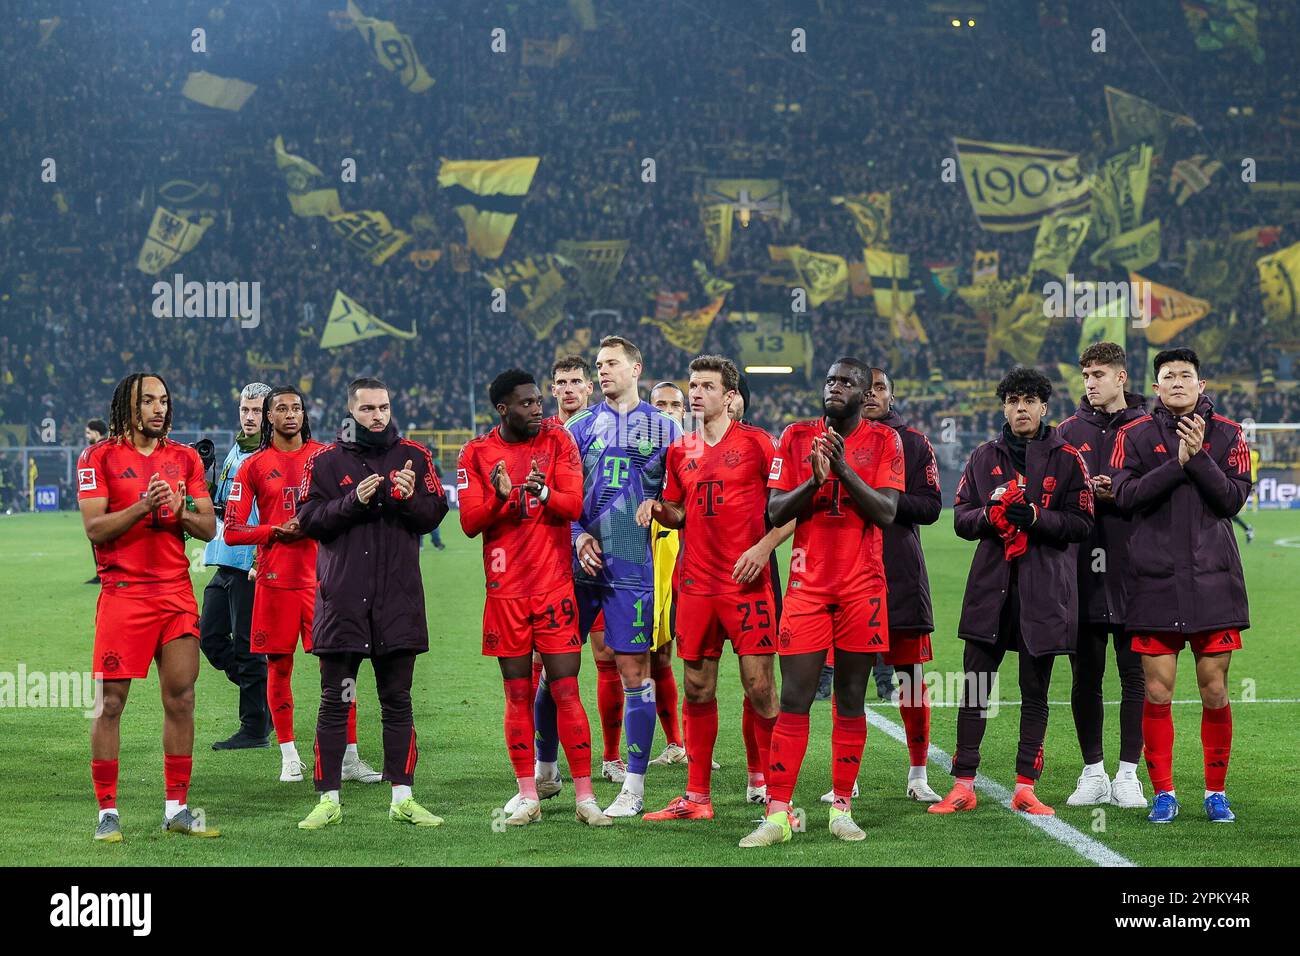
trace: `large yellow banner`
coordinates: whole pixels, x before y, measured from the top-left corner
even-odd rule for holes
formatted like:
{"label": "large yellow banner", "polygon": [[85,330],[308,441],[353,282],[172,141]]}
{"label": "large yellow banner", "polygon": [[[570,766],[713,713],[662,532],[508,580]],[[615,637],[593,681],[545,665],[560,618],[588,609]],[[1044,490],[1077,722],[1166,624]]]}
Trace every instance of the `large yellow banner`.
{"label": "large yellow banner", "polygon": [[981,227],[989,231],[1019,231],[1035,228],[1044,215],[1055,212],[1075,212],[1087,208],[1089,188],[1087,179],[1080,170],[1078,156],[1064,151],[955,138],[962,177],[969,199]]}

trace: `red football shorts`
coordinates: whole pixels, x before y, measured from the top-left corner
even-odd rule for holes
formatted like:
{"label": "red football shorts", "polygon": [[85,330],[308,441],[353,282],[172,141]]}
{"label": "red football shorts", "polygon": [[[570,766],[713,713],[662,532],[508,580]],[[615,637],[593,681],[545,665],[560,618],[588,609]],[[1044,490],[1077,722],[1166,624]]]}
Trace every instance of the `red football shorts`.
{"label": "red football shorts", "polygon": [[604,632],[605,628],[605,622],[602,609],[597,615],[590,629],[591,632]]}
{"label": "red football shorts", "polygon": [[199,636],[198,609],[192,588],[188,586],[170,593],[130,597],[119,592],[131,589],[108,586],[101,590],[96,610],[92,673],[101,674],[105,680],[145,678],[148,674],[151,660],[155,659],[165,644],[184,636]]}
{"label": "red football shorts", "polygon": [[890,638],[887,617],[886,593],[883,588],[877,593],[867,593],[838,598],[832,602],[820,597],[807,596],[788,588],[781,617],[778,644],[779,653],[784,656],[822,651],[832,648],[850,652],[873,653],[888,651]]}
{"label": "red football shorts", "polygon": [[311,653],[316,587],[292,588],[273,588],[261,583],[255,589],[250,641],[252,653],[273,655],[294,654],[301,634],[303,651]]}
{"label": "red football shorts", "polygon": [[926,663],[933,659],[930,634],[925,632],[907,631],[891,631],[889,635],[889,649],[884,652],[884,661],[893,666],[907,666]]}
{"label": "red football shorts", "polygon": [[725,641],[730,640],[734,653],[740,656],[775,653],[775,614],[772,590],[769,586],[753,592],[717,595],[677,594],[675,599],[677,655],[684,660],[720,659]]}
{"label": "red football shorts", "polygon": [[1178,654],[1189,642],[1194,654],[1211,654],[1241,650],[1243,645],[1240,630],[1231,629],[1198,633],[1190,636],[1176,633],[1158,633],[1146,635],[1132,634],[1131,648],[1134,652],[1151,655]]}
{"label": "red football shorts", "polygon": [[514,598],[487,596],[484,609],[482,654],[492,657],[514,657],[531,654],[534,650],[542,654],[577,653],[582,645],[578,628],[578,612],[571,581],[545,594]]}

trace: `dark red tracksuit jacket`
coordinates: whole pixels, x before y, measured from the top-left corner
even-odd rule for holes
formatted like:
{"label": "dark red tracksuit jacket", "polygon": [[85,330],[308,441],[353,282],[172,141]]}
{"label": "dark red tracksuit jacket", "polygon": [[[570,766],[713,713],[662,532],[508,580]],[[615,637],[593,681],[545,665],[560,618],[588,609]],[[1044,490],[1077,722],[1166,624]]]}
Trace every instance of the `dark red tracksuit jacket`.
{"label": "dark red tracksuit jacket", "polygon": [[[1077,543],[1086,540],[1093,527],[1092,493],[1087,483],[1087,468],[1077,451],[1052,427],[1045,425],[1043,437],[1027,444],[1025,483],[1027,500],[1039,506],[1039,518],[1028,530],[1028,551],[1017,559],[1021,631],[1028,650],[1033,657],[1073,653],[1076,647],[1078,620]],[[959,638],[991,644],[997,643],[1001,611],[1010,585],[1011,562],[1005,560],[1003,542],[984,514],[993,490],[1016,476],[1014,461],[1004,436],[979,446],[969,458],[956,492],[954,522],[958,536],[978,542],[968,577],[959,626]]]}
{"label": "dark red tracksuit jacket", "polygon": [[1240,511],[1251,491],[1249,448],[1238,424],[1213,412],[1213,403],[1202,394],[1194,411],[1207,422],[1203,448],[1180,467],[1175,416],[1157,400],[1151,413],[1121,428],[1113,453],[1113,486],[1118,505],[1132,516],[1125,630],[1130,633],[1197,633],[1249,628],[1247,597],[1239,551],[1230,519]]}
{"label": "dark red tracksuit jacket", "polygon": [[[1129,554],[1130,519],[1112,502],[1099,500],[1094,495],[1095,519],[1093,533],[1079,547],[1078,557],[1079,604],[1082,622],[1122,633],[1124,620],[1124,603]],[[1125,392],[1126,407],[1114,413],[1095,410],[1084,397],[1076,413],[1057,425],[1058,433],[1081,454],[1091,475],[1113,476],[1115,469],[1110,464],[1118,430],[1124,425],[1145,415],[1145,401],[1141,396]],[[1096,566],[1104,567],[1104,571],[1093,571]]]}
{"label": "dark red tracksuit jacket", "polygon": [[[401,651],[425,652],[429,645],[419,555],[419,537],[435,529],[448,511],[448,502],[433,467],[431,454],[424,445],[400,438],[391,423],[378,447],[340,439],[315,454],[305,467],[298,516],[303,533],[319,541],[317,568],[318,585],[313,632],[313,654],[351,652],[374,656]],[[407,499],[397,498],[393,478],[409,459],[416,475],[414,496]],[[387,476],[367,504],[358,499],[355,488],[366,476],[377,473]]]}
{"label": "dark red tracksuit jacket", "polygon": [[930,633],[934,630],[933,612],[926,565],[921,545],[919,526],[934,524],[939,518],[942,506],[937,463],[931,443],[923,433],[908,426],[897,413],[892,411],[882,422],[898,431],[903,446],[905,466],[905,491],[899,496],[895,521],[882,529],[884,564],[888,587],[887,609],[890,630]]}

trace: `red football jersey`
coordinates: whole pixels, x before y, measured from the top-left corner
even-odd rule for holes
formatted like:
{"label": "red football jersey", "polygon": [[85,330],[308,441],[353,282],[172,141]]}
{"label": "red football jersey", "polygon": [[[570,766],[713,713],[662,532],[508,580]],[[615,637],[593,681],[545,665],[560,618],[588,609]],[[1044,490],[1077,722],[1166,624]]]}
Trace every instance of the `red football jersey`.
{"label": "red football jersey", "polygon": [[[161,438],[151,455],[142,455],[128,438],[104,440],[83,450],[78,463],[78,500],[108,498],[108,512],[124,511],[144,496],[152,475],[162,477],[174,490],[183,480],[187,494],[197,499],[209,498],[202,462],[197,452],[189,446]],[[98,573],[105,588],[121,584],[148,585],[153,593],[164,593],[190,587],[189,567],[180,520],[166,505],[148,514],[117,538],[94,547]]]}
{"label": "red football jersey", "polygon": [[[546,593],[572,580],[571,525],[581,514],[583,490],[581,463],[576,444],[565,428],[544,424],[536,437],[526,442],[508,443],[501,438],[499,427],[470,441],[461,451],[457,474],[461,526],[469,537],[482,533],[486,587],[492,596],[517,597]],[[535,462],[545,476],[550,495],[544,507],[537,498],[522,493],[521,487]],[[500,499],[489,479],[494,466],[503,460],[514,488],[505,502]]]}
{"label": "red football jersey", "polygon": [[766,566],[760,577],[747,586],[732,579],[732,570],[742,553],[759,541],[768,529],[765,520],[768,478],[776,451],[771,435],[752,425],[732,422],[717,445],[710,447],[698,432],[687,435],[672,443],[667,452],[663,500],[685,505],[685,524],[682,530],[677,580],[682,593],[713,594],[760,591],[770,586],[770,573]]}
{"label": "red football jersey", "polygon": [[[257,584],[279,588],[315,587],[316,583],[317,540],[305,537],[291,542],[273,539],[273,528],[294,518],[302,494],[301,485],[302,474],[308,460],[326,445],[314,440],[306,440],[298,451],[286,452],[270,447],[256,452],[242,463],[232,484],[227,500],[223,539],[229,545],[257,545]],[[248,524],[254,502],[257,506],[259,524],[252,526]]]}
{"label": "red football jersey", "polygon": [[[831,476],[814,495],[811,508],[798,516],[791,558],[789,587],[803,594],[829,598],[885,590],[881,529],[864,518],[849,494],[842,490],[840,481]],[[903,492],[905,485],[904,454],[897,431],[885,425],[864,419],[845,440],[845,459],[866,484],[878,490],[890,488]],[[769,476],[768,488],[791,491],[813,475],[809,459],[813,437],[828,431],[823,419],[796,422],[785,429]]]}

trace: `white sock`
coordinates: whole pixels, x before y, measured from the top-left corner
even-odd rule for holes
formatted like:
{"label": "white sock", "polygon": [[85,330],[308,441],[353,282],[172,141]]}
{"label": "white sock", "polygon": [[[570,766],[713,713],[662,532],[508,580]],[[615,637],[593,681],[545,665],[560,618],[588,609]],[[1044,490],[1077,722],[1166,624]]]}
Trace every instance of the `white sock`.
{"label": "white sock", "polygon": [[1172,796],[1175,800],[1176,798],[1176,791],[1173,789],[1168,790],[1170,791],[1166,791],[1171,798]]}
{"label": "white sock", "polygon": [[340,803],[340,792],[337,790],[331,790],[323,793],[323,797],[336,803]]}
{"label": "white sock", "polygon": [[392,804],[398,804],[407,799],[412,797],[412,787],[404,785],[392,785]]}
{"label": "white sock", "polygon": [[289,758],[298,759],[298,754],[295,741],[288,741],[280,744],[280,748],[282,753],[282,758]]}
{"label": "white sock", "polygon": [[183,802],[169,799],[165,801],[165,818],[169,820],[173,818],[188,806]]}
{"label": "white sock", "polygon": [[1120,760],[1118,764],[1118,767],[1115,779],[1127,779],[1136,777],[1137,765],[1135,762],[1129,762]]}
{"label": "white sock", "polygon": [[928,782],[927,773],[927,768],[924,764],[920,766],[913,766],[909,767],[908,778],[909,782],[917,780],[924,782]]}
{"label": "white sock", "polygon": [[345,760],[349,757],[357,759],[359,758],[358,748],[356,743],[350,743],[346,745],[345,754]]}
{"label": "white sock", "polygon": [[1225,791],[1214,791],[1206,789],[1205,792],[1205,799],[1209,799],[1211,796],[1216,794],[1222,796],[1226,796]]}
{"label": "white sock", "polygon": [[119,813],[115,807],[99,809],[99,822],[102,822],[105,816],[109,814],[115,814]]}
{"label": "white sock", "polygon": [[535,767],[535,778],[538,780],[553,780],[559,777],[558,762],[545,762],[537,761]]}
{"label": "white sock", "polygon": [[1104,768],[1104,762],[1096,762],[1098,763],[1085,764],[1083,772],[1083,776],[1106,776]]}
{"label": "white sock", "polygon": [[630,792],[639,797],[643,797],[644,793],[644,774],[636,774],[628,771],[622,790]]}

